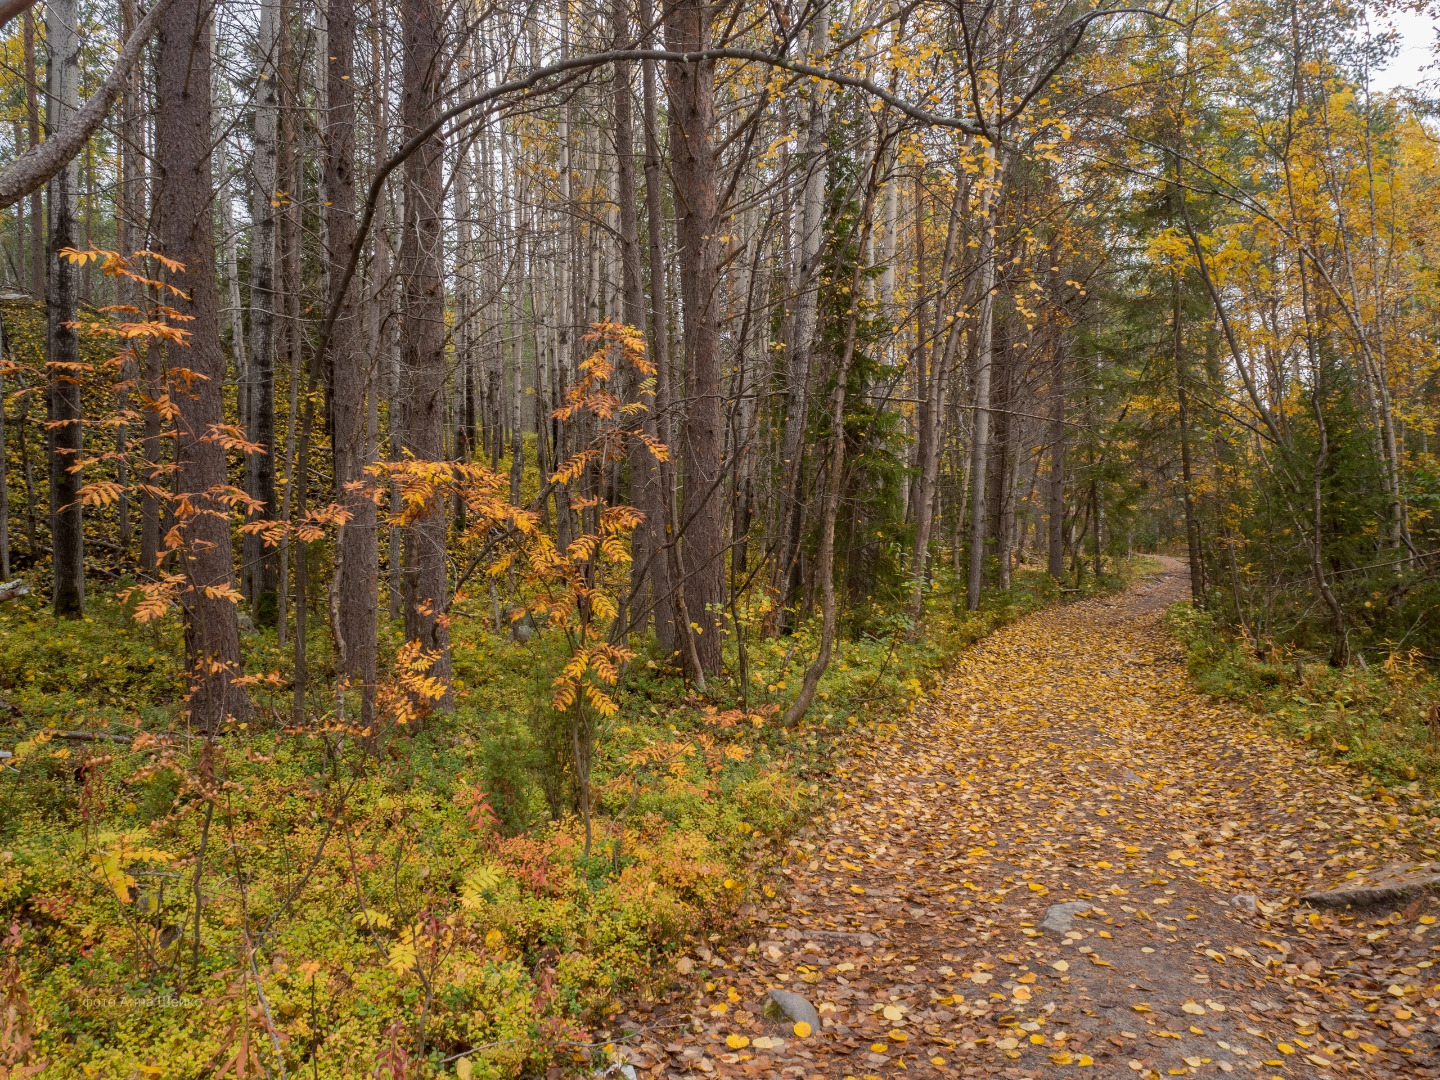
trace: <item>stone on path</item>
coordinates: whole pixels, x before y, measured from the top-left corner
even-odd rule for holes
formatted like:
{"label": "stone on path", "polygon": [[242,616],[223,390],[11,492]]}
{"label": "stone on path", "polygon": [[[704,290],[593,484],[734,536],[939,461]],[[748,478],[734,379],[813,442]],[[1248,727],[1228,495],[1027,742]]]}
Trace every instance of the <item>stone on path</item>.
{"label": "stone on path", "polygon": [[773,988],[768,991],[768,999],[764,1008],[764,1014],[774,1019],[786,1018],[793,1023],[807,1022],[813,1032],[819,1032],[821,1028],[821,1021],[816,1009],[805,997],[793,992],[777,988]]}
{"label": "stone on path", "polygon": [[1428,892],[1440,892],[1440,863],[1410,863],[1390,866],[1372,874],[1363,874],[1335,889],[1315,891],[1302,896],[1301,901],[1315,907],[1334,908],[1356,907],[1361,908],[1389,904]]}
{"label": "stone on path", "polygon": [[1079,901],[1073,901],[1053,905],[1048,908],[1044,918],[1038,926],[1043,930],[1062,935],[1071,929],[1071,923],[1074,916],[1079,913],[1089,911],[1093,907],[1090,903]]}

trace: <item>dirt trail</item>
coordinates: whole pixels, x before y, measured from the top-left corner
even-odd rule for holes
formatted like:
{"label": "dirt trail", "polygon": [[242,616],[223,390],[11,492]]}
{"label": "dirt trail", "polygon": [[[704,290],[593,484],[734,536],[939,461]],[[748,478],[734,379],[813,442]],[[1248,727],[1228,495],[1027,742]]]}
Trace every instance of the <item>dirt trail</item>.
{"label": "dirt trail", "polygon": [[[1186,595],[1181,563],[1168,561],[1166,574],[1117,598],[1083,602],[1032,616],[977,645],[915,714],[852,755],[837,780],[839,808],[796,845],[778,896],[730,946],[698,950],[690,1027],[670,1027],[682,1002],[621,1018],[632,1065],[653,1074],[831,1078],[998,1076],[1440,1076],[1440,930],[1436,896],[1367,911],[1322,915],[1296,905],[1299,894],[1408,858],[1432,858],[1436,820],[1409,814],[1405,793],[1375,793],[1348,770],[1320,764],[1301,745],[1270,735],[1253,715],[1200,697],[1189,684],[1180,649],[1160,625],[1165,607]],[[821,1030],[805,1038],[760,1014],[771,986],[797,991],[820,1008]],[[1042,925],[1053,906],[1064,902],[1089,911]]]}

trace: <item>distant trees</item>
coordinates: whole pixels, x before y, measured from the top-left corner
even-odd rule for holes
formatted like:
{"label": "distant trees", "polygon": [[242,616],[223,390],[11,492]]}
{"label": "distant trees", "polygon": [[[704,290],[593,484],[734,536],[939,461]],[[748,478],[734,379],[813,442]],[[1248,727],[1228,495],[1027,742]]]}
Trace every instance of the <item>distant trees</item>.
{"label": "distant trees", "polygon": [[[293,649],[295,717],[344,678],[362,728],[372,718],[383,619],[398,618],[444,686],[453,617],[522,618],[535,604],[515,574],[481,572],[508,540],[503,515],[473,550],[474,511],[440,475],[458,463],[487,462],[564,552],[594,533],[598,505],[638,508],[618,640],[654,630],[656,657],[684,668],[699,690],[726,676],[742,633],[790,634],[817,612],[822,633],[792,719],[802,714],[841,634],[879,633],[892,617],[917,636],[937,594],[974,610],[1031,564],[1068,583],[1133,550],[1173,544],[1189,554],[1196,601],[1229,611],[1259,648],[1322,648],[1338,664],[1388,641],[1427,642],[1434,572],[1433,301],[1422,245],[1433,230],[1429,143],[1404,103],[1369,95],[1352,16],[1324,0],[1162,12],[1062,12],[927,3],[901,10],[618,1],[603,9],[450,9],[427,0],[355,5],[269,0],[254,9],[169,0],[146,11],[102,5],[70,46],[78,15],[51,3],[34,72],[9,75],[11,170],[37,168],[35,80],[48,80],[47,127],[57,140],[119,74],[122,106],[52,178],[42,209],[0,172],[5,281],[27,293],[46,264],[47,344],[27,340],[14,304],[1,508],[15,566],[49,576],[57,614],[82,610],[87,571],[170,584],[190,627],[197,725],[245,714],[243,626]],[[556,471],[592,442],[597,415],[556,416],[585,372],[588,328],[618,321],[642,332],[653,373],[623,367],[604,391],[637,427],[624,451],[570,477]],[[85,353],[86,296],[184,331],[184,340],[137,330],[138,347],[110,366]],[[152,250],[185,266],[146,283],[60,258],[62,248]],[[391,466],[405,460],[436,469],[423,506]],[[306,649],[319,634],[333,657],[311,674]],[[119,64],[97,46],[102,33],[127,40]],[[37,36],[16,18],[17,56]]]}

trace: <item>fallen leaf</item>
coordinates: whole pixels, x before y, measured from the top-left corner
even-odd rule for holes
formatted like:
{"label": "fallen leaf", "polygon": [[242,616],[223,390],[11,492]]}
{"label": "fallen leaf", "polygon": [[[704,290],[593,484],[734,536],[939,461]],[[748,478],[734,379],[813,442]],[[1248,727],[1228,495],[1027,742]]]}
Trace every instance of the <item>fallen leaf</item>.
{"label": "fallen leaf", "polygon": [[794,1024],[792,1030],[796,1036],[803,1039],[807,1038],[811,1035],[812,1031],[811,1025],[804,1021],[799,1021]]}

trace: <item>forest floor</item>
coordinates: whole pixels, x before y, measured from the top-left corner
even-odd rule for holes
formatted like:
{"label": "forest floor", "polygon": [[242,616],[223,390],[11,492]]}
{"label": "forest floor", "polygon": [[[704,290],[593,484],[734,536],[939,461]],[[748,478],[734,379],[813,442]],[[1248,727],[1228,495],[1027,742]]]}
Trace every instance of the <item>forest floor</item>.
{"label": "forest floor", "polygon": [[[649,1074],[801,1078],[1135,1076],[1440,1076],[1440,943],[1440,898],[1432,895],[1367,910],[1322,912],[1300,904],[1300,895],[1412,860],[1433,859],[1436,827],[1403,792],[1389,792],[1273,733],[1254,713],[1198,695],[1162,618],[1187,588],[1178,560],[1166,560],[1165,572],[1117,597],[1085,601],[1031,615],[976,644],[916,711],[854,749],[836,777],[835,807],[795,842],[769,905],[756,905],[731,935],[695,944],[669,997],[635,1006],[612,1021],[615,1062]],[[819,1030],[761,1011],[770,987],[794,990],[818,1007]],[[1078,904],[1078,914],[1043,925],[1053,904]]]}

